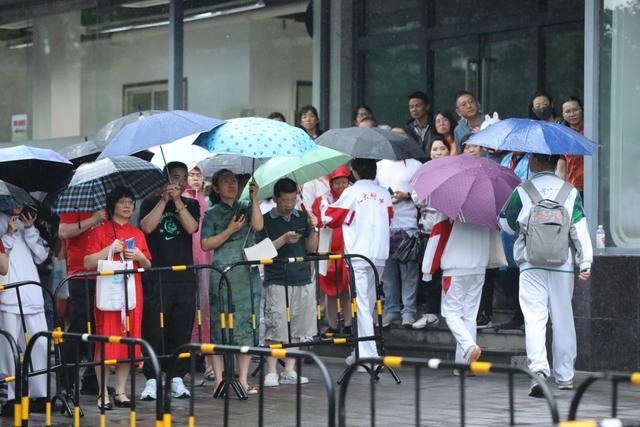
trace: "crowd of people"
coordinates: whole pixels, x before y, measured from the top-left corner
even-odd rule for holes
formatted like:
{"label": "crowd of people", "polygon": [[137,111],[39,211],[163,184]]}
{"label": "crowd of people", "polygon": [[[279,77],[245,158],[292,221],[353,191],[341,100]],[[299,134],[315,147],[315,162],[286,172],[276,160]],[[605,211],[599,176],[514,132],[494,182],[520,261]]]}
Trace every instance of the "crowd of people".
{"label": "crowd of people", "polygon": [[[489,157],[514,172],[523,181],[530,180],[545,198],[554,199],[566,181],[573,185],[563,201],[576,229],[574,246],[583,281],[589,278],[591,253],[582,204],[582,158],[578,156],[552,156],[494,152],[475,145],[470,137],[499,118],[485,115],[474,94],[462,90],[454,98],[455,113],[431,110],[432,102],[423,91],[408,95],[408,123],[388,129],[406,135],[424,151],[424,158],[401,160],[356,159],[328,175],[303,184],[284,177],[275,184],[273,198],[257,201],[257,184],[250,181],[250,200],[239,199],[246,177],[222,168],[206,183],[201,166],[170,162],[164,167],[170,182],[140,202],[127,187],[118,187],[109,193],[106,210],[60,214],[56,239],[43,240],[36,213],[18,208],[0,214],[0,271],[12,282],[26,280],[41,281],[37,267],[49,257],[66,260],[66,275],[97,270],[103,261],[120,260],[142,268],[176,265],[209,264],[216,268],[201,275],[190,271],[126,276],[136,291],[128,322],[119,311],[102,311],[96,304],[95,285],[85,286],[85,280],[69,281],[65,323],[69,332],[138,336],[148,341],[158,354],[168,354],[190,341],[221,342],[219,271],[243,260],[244,249],[268,238],[281,257],[299,257],[311,252],[328,251],[366,256],[380,275],[384,292],[384,327],[394,324],[419,329],[436,325],[442,316],[457,341],[456,362],[478,361],[482,351],[476,342],[476,329],[491,325],[494,281],[499,277],[509,291],[515,316],[509,327],[524,325],[531,370],[546,378],[553,373],[559,388],[571,388],[576,349],[571,303],[574,265],[572,252],[560,268],[548,271],[514,255],[514,246],[535,202],[519,186],[500,216],[501,238],[508,263],[500,269],[489,268],[490,229],[453,221],[429,206],[412,191],[411,180],[423,163],[442,157],[464,154]],[[320,263],[318,284],[311,266],[304,263],[266,265],[263,271],[244,265],[227,271],[235,310],[234,345],[255,346],[253,315],[260,317],[260,343],[302,342],[321,333],[351,333],[350,273],[354,279],[357,298],[358,337],[374,336],[375,270],[368,262],[353,258],[350,272],[343,261]],[[583,128],[582,103],[574,96],[560,102],[557,116],[551,95],[541,91],[532,94],[529,105],[530,119],[564,123],[580,133]],[[99,382],[100,368],[84,370],[82,385],[86,393],[96,393],[98,406],[109,410],[113,406],[130,407],[126,386],[130,365],[118,364],[114,389]],[[48,328],[42,291],[34,286],[23,289],[21,300],[28,335]],[[0,327],[24,342],[15,291],[1,294]],[[290,359],[278,375],[276,360],[268,360],[264,387],[273,387],[298,382],[294,359]],[[322,135],[317,109],[308,105],[299,111],[295,122],[314,139]],[[175,398],[190,398],[183,379],[189,369],[180,360],[172,378],[165,379]],[[62,349],[66,361],[100,357],[90,346],[67,342]],[[219,386],[225,366],[221,356],[205,357],[205,376]],[[380,128],[370,107],[360,105],[353,112],[353,126]],[[239,381],[249,395],[260,391],[249,383],[250,356],[238,356]],[[546,322],[550,314],[554,324],[554,371],[548,367],[545,344]],[[156,381],[147,363],[142,366],[147,381],[140,397],[144,400],[156,399]],[[34,350],[33,369],[45,368],[47,353],[44,340]],[[45,396],[45,377],[31,377],[30,394],[35,399]],[[378,356],[375,340],[358,342],[359,357]],[[119,359],[128,357],[126,346],[107,344],[105,358]],[[317,331],[316,304],[319,295],[325,310],[326,330]],[[9,355],[2,351],[0,372],[11,372]],[[411,240],[420,242],[421,251],[400,250]],[[206,315],[199,326],[196,305]],[[285,121],[283,114],[273,113],[268,118]],[[353,352],[346,363],[356,363]],[[541,393],[532,385],[531,396]]]}

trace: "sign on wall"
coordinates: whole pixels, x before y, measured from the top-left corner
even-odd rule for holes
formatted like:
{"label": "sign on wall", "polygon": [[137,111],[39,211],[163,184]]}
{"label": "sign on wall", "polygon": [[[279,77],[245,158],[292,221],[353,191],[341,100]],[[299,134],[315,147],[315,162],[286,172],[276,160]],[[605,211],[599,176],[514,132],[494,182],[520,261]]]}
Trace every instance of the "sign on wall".
{"label": "sign on wall", "polygon": [[14,142],[26,141],[28,138],[28,118],[27,114],[17,114],[11,116],[11,141]]}

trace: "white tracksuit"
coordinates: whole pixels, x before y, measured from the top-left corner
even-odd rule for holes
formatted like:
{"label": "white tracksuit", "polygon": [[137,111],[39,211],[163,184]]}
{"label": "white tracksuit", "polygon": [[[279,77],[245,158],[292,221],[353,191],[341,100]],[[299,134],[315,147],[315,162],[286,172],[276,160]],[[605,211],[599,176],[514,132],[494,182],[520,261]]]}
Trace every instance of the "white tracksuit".
{"label": "white tracksuit", "polygon": [[[553,328],[552,350],[554,363],[553,374],[556,380],[565,381],[571,380],[574,375],[574,366],[577,352],[575,328],[571,302],[574,284],[574,250],[570,249],[566,264],[556,267],[543,267],[533,265],[526,261],[520,265],[520,288],[519,299],[525,322],[526,347],[530,371],[544,373],[546,377],[551,375],[546,350],[546,326],[550,315]],[[576,229],[577,239],[572,241],[575,251],[575,258],[581,270],[590,268],[593,257],[591,242],[580,196],[576,189],[573,189],[564,204]],[[518,186],[505,206],[500,216],[500,227],[509,234],[515,234],[526,226],[532,206],[531,198]],[[543,172],[535,175],[531,180],[544,199],[554,199],[565,182],[550,172]]]}
{"label": "white tracksuit", "polygon": [[[393,217],[393,209],[391,200],[388,190],[376,184],[371,180],[359,180],[351,186],[347,188],[336,202],[329,205],[325,198],[321,203],[322,222],[329,227],[333,228],[342,227],[344,241],[345,253],[362,255],[372,260],[381,278],[384,266],[389,254],[389,236],[390,222]],[[356,294],[358,337],[374,336],[373,315],[375,304],[375,289],[374,272],[370,265],[361,259],[353,258],[352,263],[354,274]],[[359,343],[359,354],[361,358],[379,356],[375,341],[364,341]]]}
{"label": "white tracksuit", "polygon": [[438,268],[442,268],[442,295],[441,312],[457,342],[455,358],[456,362],[462,363],[466,362],[466,355],[470,348],[476,345],[476,319],[484,283],[485,272],[490,258],[490,231],[487,227],[456,222],[452,222],[444,214],[439,213],[429,239],[422,264],[423,280],[431,282],[432,276]]}
{"label": "white tracksuit", "polygon": [[[21,222],[18,231],[12,235],[5,234],[10,216],[0,212],[0,234],[7,253],[9,257],[9,268],[8,279],[9,283],[24,281],[40,281],[36,265],[45,261],[48,255],[48,249],[41,238],[37,229],[33,226],[26,230]],[[20,293],[27,333],[29,338],[38,332],[48,330],[45,316],[42,289],[35,285],[27,285],[20,288]],[[11,289],[0,293],[0,327],[11,334],[23,351],[26,345],[20,315],[16,291]],[[35,344],[32,355],[32,365],[34,370],[46,369],[47,348],[46,339],[40,338]],[[29,378],[29,395],[33,398],[46,396],[46,379],[45,374]],[[14,374],[13,360],[7,344],[3,343],[0,347],[0,372],[10,375]],[[14,399],[14,383],[8,383],[8,399]]]}

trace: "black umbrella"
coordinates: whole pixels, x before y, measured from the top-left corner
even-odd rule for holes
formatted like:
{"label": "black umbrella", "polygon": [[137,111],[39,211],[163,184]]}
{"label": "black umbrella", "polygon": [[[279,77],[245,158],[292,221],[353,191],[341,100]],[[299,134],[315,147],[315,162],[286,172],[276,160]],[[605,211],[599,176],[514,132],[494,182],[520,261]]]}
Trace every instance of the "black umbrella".
{"label": "black umbrella", "polygon": [[29,192],[34,191],[42,191],[47,192],[56,188],[59,182],[71,175],[73,167],[72,163],[62,155],[52,150],[22,145],[0,149],[0,179],[7,181]]}
{"label": "black umbrella", "polygon": [[3,211],[15,208],[29,206],[36,206],[34,201],[25,190],[10,183],[0,180],[0,211]]}
{"label": "black umbrella", "polygon": [[425,159],[427,156],[414,141],[405,135],[378,128],[370,128],[348,127],[328,130],[314,141],[319,145],[325,146],[347,154],[355,158],[401,160],[414,158],[415,159]]}

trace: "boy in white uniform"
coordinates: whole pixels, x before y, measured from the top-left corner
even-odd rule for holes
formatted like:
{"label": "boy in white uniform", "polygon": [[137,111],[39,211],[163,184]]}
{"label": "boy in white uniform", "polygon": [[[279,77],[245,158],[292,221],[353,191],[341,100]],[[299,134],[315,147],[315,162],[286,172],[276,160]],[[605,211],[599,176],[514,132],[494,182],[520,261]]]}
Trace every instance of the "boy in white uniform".
{"label": "boy in white uniform", "polygon": [[481,349],[476,343],[476,320],[484,283],[485,273],[490,257],[490,229],[482,226],[457,222],[453,222],[443,214],[439,213],[429,239],[422,264],[423,280],[427,282],[432,281],[432,276],[440,267],[442,271],[442,288],[441,313],[457,342],[455,357],[457,363],[469,363],[477,361],[481,354]]}
{"label": "boy in white uniform", "polygon": [[[563,204],[571,219],[572,228],[576,231],[570,233],[570,246],[566,261],[563,265],[552,267],[533,265],[528,261],[526,249],[519,263],[520,273],[520,283],[519,300],[525,322],[526,347],[530,370],[545,379],[551,375],[546,350],[546,325],[550,315],[553,328],[552,350],[553,354],[553,372],[558,389],[569,390],[573,388],[574,365],[576,357],[576,336],[571,302],[574,285],[574,254],[580,270],[579,279],[584,281],[589,279],[593,253],[581,197],[575,187],[571,189]],[[554,174],[555,169],[559,156],[532,154],[530,161],[530,170],[534,175],[530,181],[543,199],[556,200],[565,182]],[[506,232],[512,234],[520,233],[527,228],[533,204],[531,198],[520,185],[505,205],[500,216],[500,227]],[[542,397],[542,389],[536,382],[532,382],[529,392],[529,396]],[[517,243],[514,249],[514,258],[518,259],[517,248]]]}
{"label": "boy in white uniform", "polygon": [[[376,160],[356,158],[352,161],[351,168],[356,182],[345,190],[337,201],[329,205],[324,199],[321,204],[322,222],[327,226],[333,228],[342,227],[344,240],[345,253],[363,255],[372,261],[381,278],[385,263],[389,255],[389,237],[390,223],[393,216],[392,202],[388,190],[374,183],[377,169]],[[374,271],[366,261],[353,257],[352,262],[356,291],[358,337],[369,337],[374,335],[373,314],[376,299],[374,275]],[[359,342],[359,358],[377,357],[378,353],[375,340]],[[346,359],[348,364],[352,364],[354,360],[353,355]]]}

